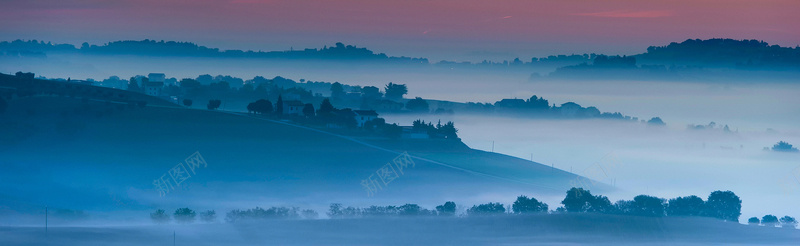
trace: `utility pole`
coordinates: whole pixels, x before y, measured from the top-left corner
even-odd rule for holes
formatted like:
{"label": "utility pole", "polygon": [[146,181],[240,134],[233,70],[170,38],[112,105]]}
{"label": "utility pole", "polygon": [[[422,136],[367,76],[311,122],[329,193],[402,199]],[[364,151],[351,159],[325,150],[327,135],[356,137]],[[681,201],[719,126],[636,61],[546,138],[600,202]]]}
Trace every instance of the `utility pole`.
{"label": "utility pole", "polygon": [[494,152],[494,148],[495,142],[494,140],[492,143],[492,152]]}
{"label": "utility pole", "polygon": [[46,204],[45,218],[46,218],[45,222],[46,236],[48,236],[48,207]]}
{"label": "utility pole", "polygon": [[175,246],[176,242],[176,235],[174,230],[173,232],[173,246]]}

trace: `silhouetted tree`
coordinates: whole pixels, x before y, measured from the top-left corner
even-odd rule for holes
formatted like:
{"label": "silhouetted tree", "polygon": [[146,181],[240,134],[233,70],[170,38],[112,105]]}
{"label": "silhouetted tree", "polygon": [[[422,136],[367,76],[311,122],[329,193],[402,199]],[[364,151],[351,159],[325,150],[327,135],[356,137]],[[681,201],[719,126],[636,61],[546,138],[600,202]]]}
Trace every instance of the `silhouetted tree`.
{"label": "silhouetted tree", "polygon": [[304,116],[309,117],[314,117],[315,115],[315,110],[313,104],[309,103],[308,103],[306,104],[305,104],[303,109],[302,112]]}
{"label": "silhouetted tree", "polygon": [[376,100],[380,99],[383,95],[383,93],[381,93],[379,88],[374,86],[364,86],[361,91],[364,98],[370,100]]}
{"label": "silhouetted tree", "polygon": [[620,201],[615,202],[613,206],[614,206],[614,211],[615,213],[628,215],[633,214],[635,210],[634,201],[630,200],[618,200]]}
{"label": "silhouetted tree", "polygon": [[442,204],[444,205],[439,205],[435,208],[439,215],[444,216],[454,216],[456,211],[456,205],[453,201],[449,201]]}
{"label": "silhouetted tree", "polygon": [[350,207],[343,207],[342,204],[336,203],[332,203],[329,208],[329,210],[326,214],[331,218],[351,218],[360,217],[362,214],[362,210],[358,208]]}
{"label": "silhouetted tree", "polygon": [[385,92],[385,97],[388,99],[397,101],[398,100],[402,99],[403,95],[407,94],[408,90],[405,84],[396,84],[389,82],[391,83],[387,84],[384,90]]}
{"label": "silhouetted tree", "polygon": [[211,223],[215,222],[217,218],[216,216],[216,212],[213,210],[208,210],[204,212],[201,212],[200,215],[200,220],[206,223]]}
{"label": "silhouetted tree", "polygon": [[759,225],[760,223],[760,222],[759,218],[755,217],[752,217],[748,219],[748,224],[751,225]]}
{"label": "silhouetted tree", "polygon": [[662,120],[660,117],[654,117],[649,120],[646,122],[650,125],[658,126],[662,126],[666,125]]}
{"label": "silhouetted tree", "polygon": [[233,210],[227,213],[225,219],[226,222],[233,223],[241,221],[252,220],[277,219],[295,219],[300,218],[297,208],[277,207],[272,207],[268,209],[264,209],[259,207],[256,207],[252,209],[242,210]]}
{"label": "silhouetted tree", "polygon": [[209,110],[213,110],[218,109],[221,105],[221,100],[216,99],[212,99],[208,101],[207,107]]}
{"label": "silhouetted tree", "polygon": [[150,214],[150,217],[155,223],[160,224],[164,224],[169,222],[170,221],[170,217],[166,212],[166,211],[162,209],[159,209],[154,212]]}
{"label": "silhouetted tree", "polygon": [[429,112],[429,106],[426,100],[425,100],[420,97],[415,97],[417,98],[408,101],[406,105],[406,108],[411,111],[420,112]]}
{"label": "silhouetted tree", "polygon": [[667,216],[700,216],[704,210],[705,202],[699,197],[692,195],[693,196],[680,197],[674,198],[669,200],[667,207]]}
{"label": "silhouetted tree", "polygon": [[505,213],[505,209],[503,204],[499,203],[489,203],[485,204],[475,205],[467,210],[467,214],[470,216],[480,216],[497,215],[501,215]]}
{"label": "silhouetted tree", "polygon": [[665,203],[664,199],[659,198],[651,196],[643,195],[639,195],[634,197],[633,204],[633,209],[632,214],[635,215],[645,216],[658,217],[664,216],[665,213],[664,208]]}
{"label": "silhouetted tree", "polygon": [[336,110],[331,103],[329,99],[330,98],[325,98],[321,103],[319,108],[317,111],[317,115],[320,116],[324,117],[328,117]]}
{"label": "silhouetted tree", "polygon": [[127,90],[132,91],[137,91],[137,92],[142,90],[139,85],[135,77],[130,77],[128,85]]}
{"label": "silhouetted tree", "polygon": [[420,207],[419,205],[415,204],[407,204],[397,207],[398,215],[403,216],[422,216],[435,215],[435,212]]}
{"label": "silhouetted tree", "polygon": [[547,100],[543,98],[539,98],[535,95],[533,95],[533,96],[526,101],[526,102],[530,108],[538,110],[545,110],[550,108],[548,100]]}
{"label": "silhouetted tree", "polygon": [[247,108],[249,112],[253,112],[259,114],[267,114],[272,112],[273,108],[272,103],[269,101],[265,99],[260,99],[255,102],[248,104]]}
{"label": "silhouetted tree", "polygon": [[769,227],[775,227],[778,223],[779,221],[777,217],[773,215],[769,214],[762,217],[761,222],[762,225]]}
{"label": "silhouetted tree", "polygon": [[196,215],[195,211],[192,210],[188,208],[179,208],[174,212],[173,216],[177,223],[193,223],[195,220]]}
{"label": "silhouetted tree", "polygon": [[780,218],[781,227],[786,228],[795,229],[798,223],[795,218],[791,217],[787,215],[787,216]]}
{"label": "silhouetted tree", "polygon": [[541,202],[534,198],[529,198],[526,196],[519,196],[516,200],[512,205],[512,209],[513,213],[518,214],[536,213],[547,212],[548,210],[548,204]]}
{"label": "silhouetted tree", "polygon": [[458,139],[457,133],[458,131],[455,127],[453,121],[449,121],[443,125],[438,125],[437,128],[438,132],[443,135],[448,139]]}
{"label": "silhouetted tree", "polygon": [[185,78],[186,79],[182,79],[179,83],[181,88],[197,88],[201,86],[200,82],[197,82],[199,81],[193,79]]}
{"label": "silhouetted tree", "polygon": [[706,203],[706,215],[708,216],[725,220],[738,222],[739,217],[741,214],[741,199],[737,196],[731,191],[713,191],[709,196]]}
{"label": "silhouetted tree", "polygon": [[593,196],[589,191],[582,188],[576,188],[574,187],[567,191],[565,199],[560,203],[564,205],[567,212],[585,212],[608,213],[612,211],[614,207],[611,204],[607,197],[603,196]]}
{"label": "silhouetted tree", "polygon": [[797,152],[799,151],[798,148],[792,147],[794,146],[784,141],[780,141],[772,147],[773,152],[774,151],[787,152]]}
{"label": "silhouetted tree", "polygon": [[309,209],[304,209],[306,210],[302,210],[301,213],[302,218],[307,219],[316,219],[320,216],[319,215],[316,211]]}
{"label": "silhouetted tree", "polygon": [[338,82],[334,82],[336,83],[331,84],[330,91],[331,89],[331,97],[336,99],[341,98],[345,95],[344,89],[342,84]]}
{"label": "silhouetted tree", "polygon": [[186,107],[191,107],[191,106],[193,102],[193,101],[189,99],[185,99],[184,98],[183,103]]}
{"label": "silhouetted tree", "polygon": [[278,99],[277,99],[275,111],[278,116],[283,115],[283,107],[284,105],[283,100],[281,95],[279,95]]}

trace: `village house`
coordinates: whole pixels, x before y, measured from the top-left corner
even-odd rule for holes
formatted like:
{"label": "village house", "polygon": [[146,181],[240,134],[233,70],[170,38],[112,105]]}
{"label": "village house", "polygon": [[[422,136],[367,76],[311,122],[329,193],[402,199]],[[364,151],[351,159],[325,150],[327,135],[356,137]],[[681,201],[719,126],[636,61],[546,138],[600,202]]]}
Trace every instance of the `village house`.
{"label": "village house", "polygon": [[304,103],[298,100],[291,100],[283,102],[283,114],[286,115],[294,115],[303,116],[303,112],[302,111],[305,105]]}
{"label": "village house", "polygon": [[143,84],[145,94],[152,96],[157,96],[155,97],[161,96],[161,93],[164,86],[164,82],[159,82],[149,81]]}
{"label": "village house", "polygon": [[372,110],[357,110],[353,111],[355,114],[355,119],[357,123],[357,127],[363,127],[365,123],[373,120],[377,118],[378,117],[378,113],[376,111]]}

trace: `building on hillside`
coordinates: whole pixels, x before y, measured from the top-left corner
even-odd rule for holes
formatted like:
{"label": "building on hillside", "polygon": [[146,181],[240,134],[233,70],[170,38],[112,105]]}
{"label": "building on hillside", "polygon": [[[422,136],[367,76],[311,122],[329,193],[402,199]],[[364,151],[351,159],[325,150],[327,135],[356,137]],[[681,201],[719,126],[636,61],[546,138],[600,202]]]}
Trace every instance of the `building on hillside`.
{"label": "building on hillside", "polygon": [[164,73],[151,73],[149,74],[148,75],[148,80],[151,82],[165,82],[166,78]]}
{"label": "building on hillside", "polygon": [[286,115],[294,115],[303,116],[303,112],[302,111],[305,105],[304,103],[298,100],[291,100],[287,101],[283,101],[283,114]]}
{"label": "building on hillside", "polygon": [[357,125],[357,127],[363,127],[365,123],[375,119],[378,117],[378,113],[376,111],[372,110],[356,110],[352,112],[356,113],[355,114],[355,118]]}
{"label": "building on hillside", "polygon": [[152,96],[157,96],[155,97],[161,96],[164,85],[164,82],[156,82],[150,81],[145,83],[143,87],[145,94]]}

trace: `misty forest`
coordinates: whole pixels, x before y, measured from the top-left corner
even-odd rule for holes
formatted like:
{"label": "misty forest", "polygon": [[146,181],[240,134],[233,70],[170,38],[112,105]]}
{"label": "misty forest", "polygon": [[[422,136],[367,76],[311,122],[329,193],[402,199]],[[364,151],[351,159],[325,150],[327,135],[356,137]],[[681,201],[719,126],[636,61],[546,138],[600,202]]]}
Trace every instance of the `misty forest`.
{"label": "misty forest", "polygon": [[799,3],[789,0],[698,3],[690,1],[482,1],[249,1],[28,1],[10,0],[0,10],[0,174],[0,245],[710,245],[796,245],[800,240],[800,149],[800,74]]}

